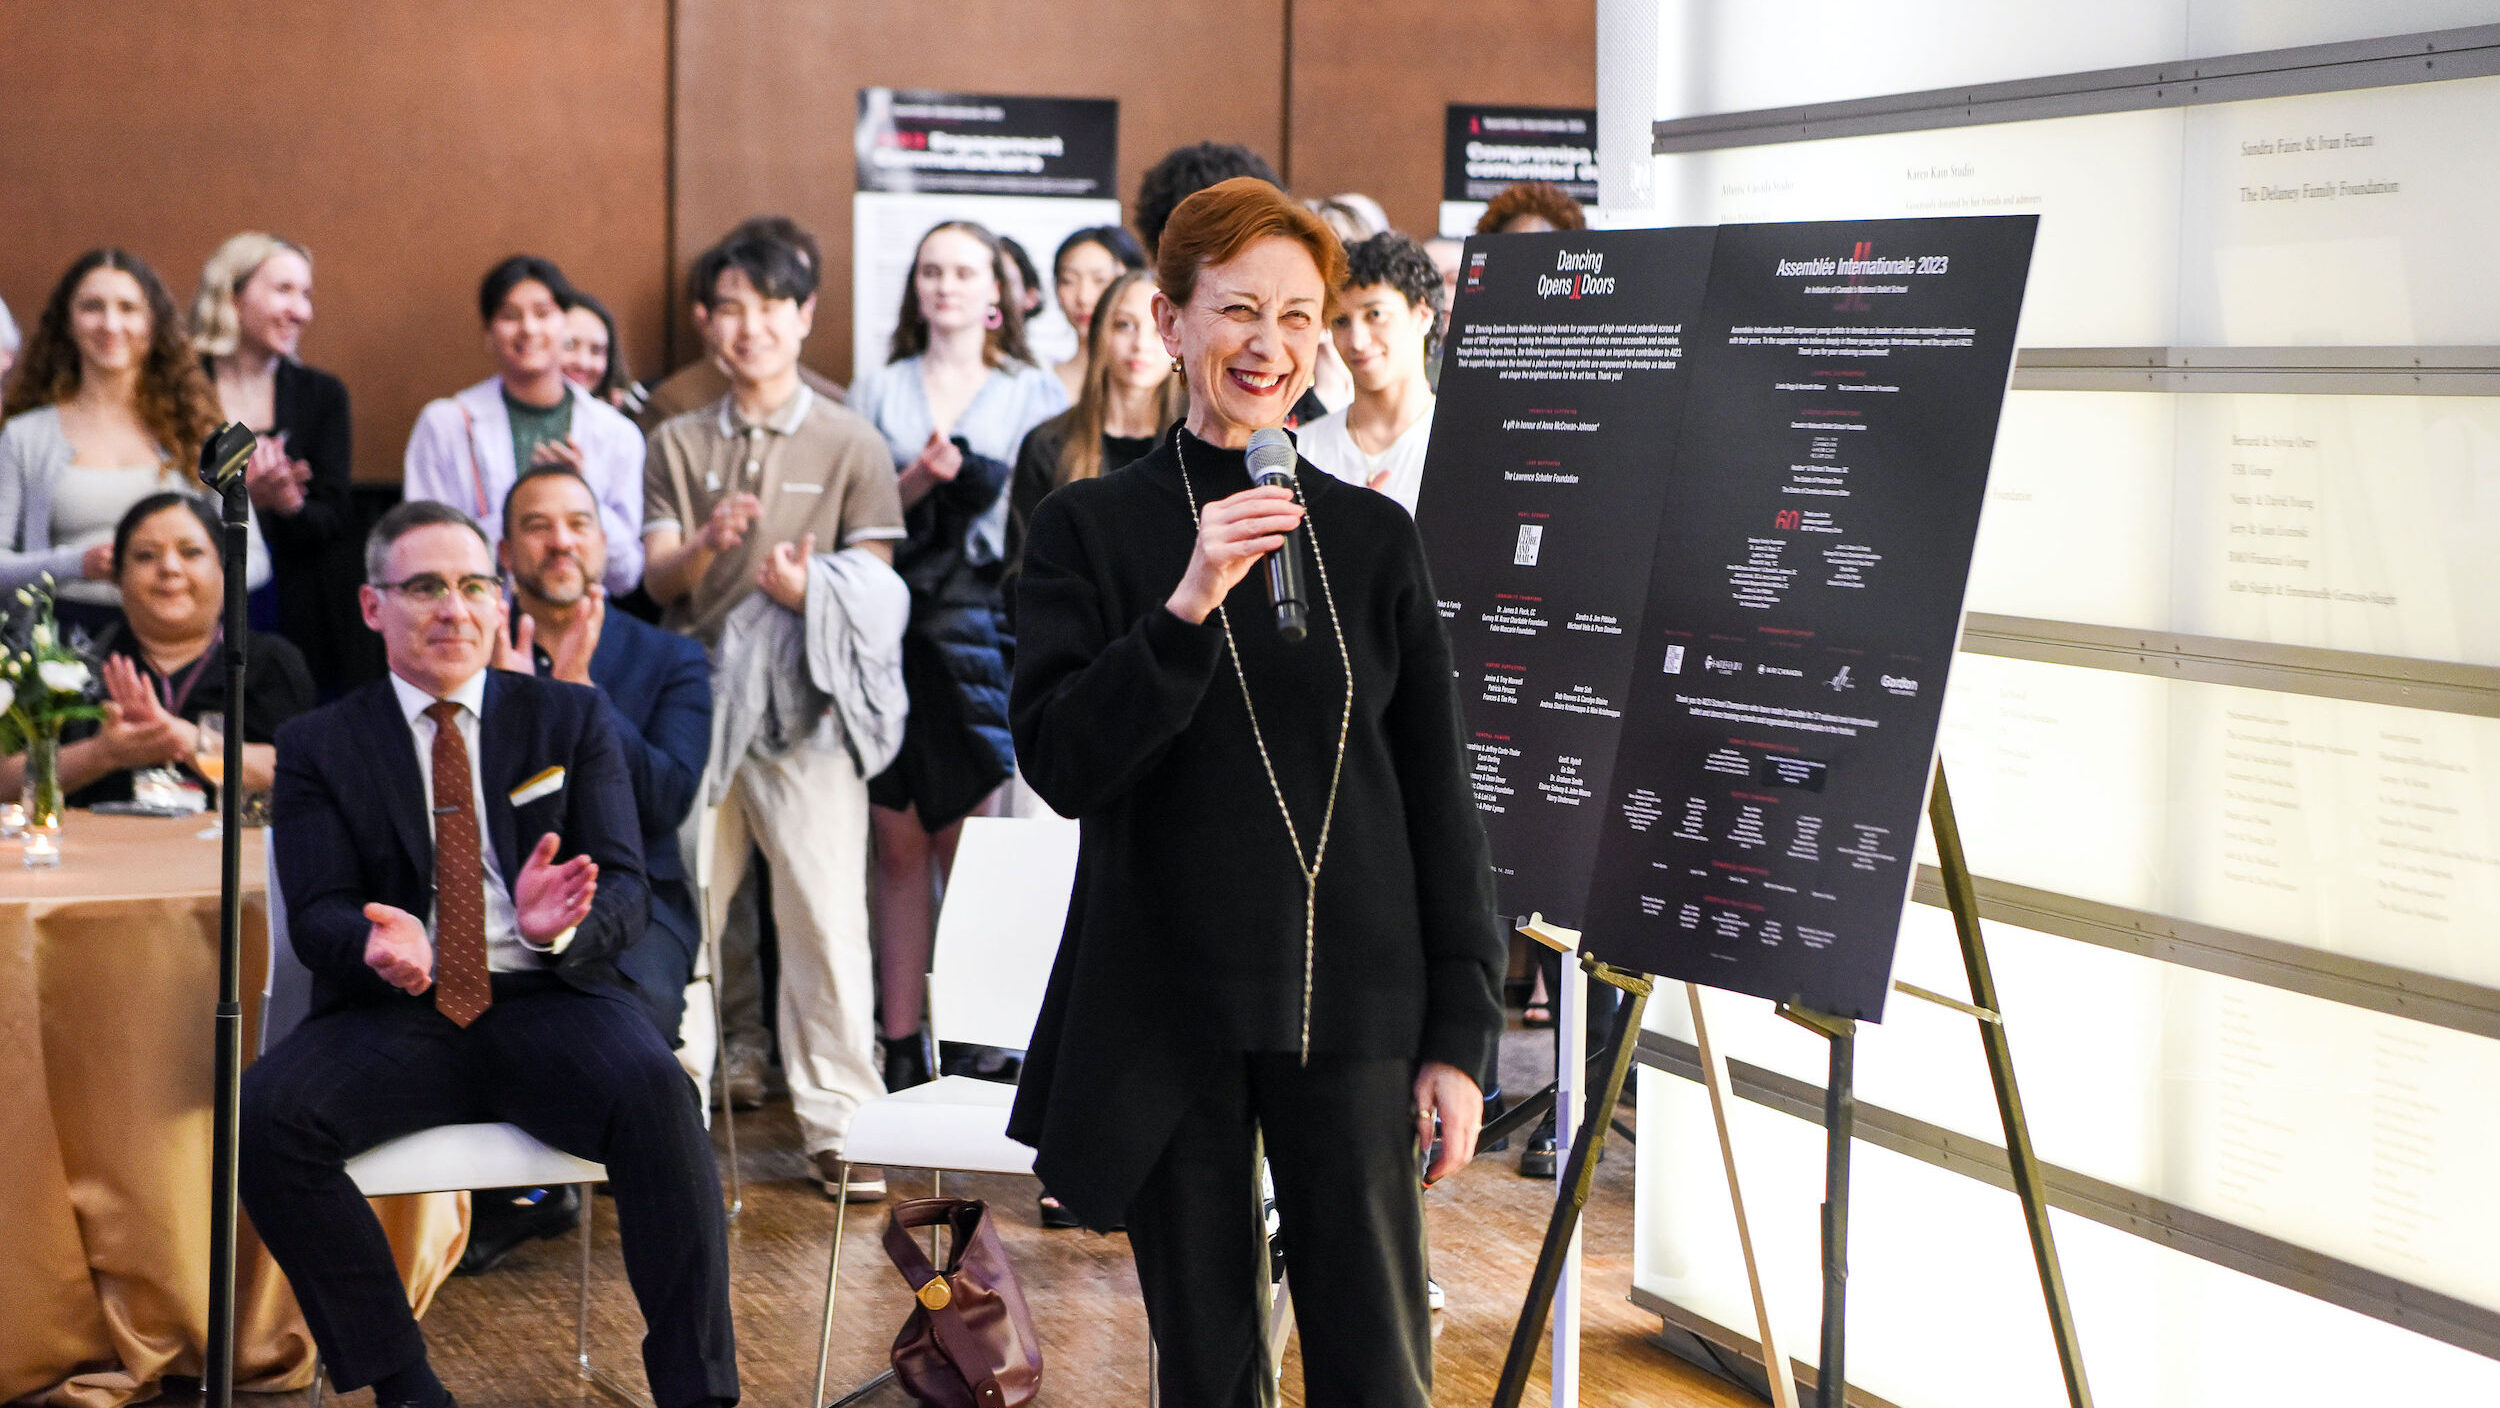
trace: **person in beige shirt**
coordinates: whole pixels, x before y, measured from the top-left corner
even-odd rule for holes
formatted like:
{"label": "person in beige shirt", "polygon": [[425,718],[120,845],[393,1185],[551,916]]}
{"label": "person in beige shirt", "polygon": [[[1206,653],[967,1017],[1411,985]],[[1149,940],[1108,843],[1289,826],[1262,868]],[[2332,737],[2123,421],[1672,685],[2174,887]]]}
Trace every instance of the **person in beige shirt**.
{"label": "person in beige shirt", "polygon": [[[714,404],[673,417],[652,434],[646,464],[646,588],[663,609],[663,624],[714,645],[731,610],[759,590],[785,610],[805,611],[808,559],[817,553],[862,547],[891,562],[892,542],[905,536],[896,476],[882,437],[869,423],[801,382],[796,360],[815,313],[815,269],[784,243],[750,236],[707,251],[694,271],[706,301],[704,324],[714,359],[730,376],[731,390]],[[751,849],[760,851],[773,876],[771,895],[780,948],[779,1035],[785,1072],[804,1142],[832,1196],[869,1201],[886,1195],[882,1169],[854,1164],[837,1184],[840,1150],[853,1111],[883,1091],[876,1049],[874,969],[867,913],[868,781],[847,751],[800,749],[783,757],[713,757],[712,774],[729,777],[716,835],[715,921],[744,878]]]}
{"label": "person in beige shirt", "polygon": [[[707,345],[704,354],[651,387],[634,419],[646,435],[674,416],[715,404],[731,391],[731,380]],[[814,236],[785,216],[755,216],[743,221],[720,241],[722,246],[747,238],[761,238],[787,244],[810,269],[822,269],[821,250]],[[799,379],[815,394],[842,404],[847,398],[842,386],[803,364],[797,368]],[[690,289],[691,315],[699,333],[705,333],[710,291],[698,285]]]}

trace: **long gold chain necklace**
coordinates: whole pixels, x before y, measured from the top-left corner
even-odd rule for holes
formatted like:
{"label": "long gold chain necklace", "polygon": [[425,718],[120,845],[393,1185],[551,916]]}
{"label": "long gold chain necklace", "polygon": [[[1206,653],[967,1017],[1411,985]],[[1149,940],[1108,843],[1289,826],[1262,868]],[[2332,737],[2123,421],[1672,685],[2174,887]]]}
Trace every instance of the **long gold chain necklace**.
{"label": "long gold chain necklace", "polygon": [[[1345,688],[1336,752],[1322,823],[1308,861],[1259,724],[1228,614],[1220,602],[1216,609],[1257,748],[1306,887],[1305,944],[1300,1043],[1301,1064],[1307,1065],[1310,1051],[1315,964],[1316,901],[1317,885],[1331,832],[1350,730],[1353,690],[1350,657],[1321,549],[1307,509],[1302,531],[1307,534],[1339,653]],[[1194,528],[1200,526],[1200,511],[1182,448],[1187,432],[1175,426],[1174,445]],[[1296,501],[1301,502],[1297,472]]]}

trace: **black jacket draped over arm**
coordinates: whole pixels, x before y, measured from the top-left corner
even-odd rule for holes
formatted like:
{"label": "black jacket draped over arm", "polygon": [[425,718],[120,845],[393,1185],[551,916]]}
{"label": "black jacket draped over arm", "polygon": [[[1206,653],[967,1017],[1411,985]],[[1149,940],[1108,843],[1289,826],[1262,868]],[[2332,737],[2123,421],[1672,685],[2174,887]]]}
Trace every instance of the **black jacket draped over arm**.
{"label": "black jacket draped over arm", "polygon": [[[1093,1226],[1117,1222],[1212,1058],[1226,1053],[1299,1051],[1304,1027],[1304,884],[1217,620],[1189,625],[1165,609],[1195,543],[1181,462],[1202,505],[1248,488],[1243,458],[1176,431],[1134,466],[1054,492],[1034,512],[1018,594],[1019,646],[1011,709],[1017,752],[1029,784],[1084,828],[1075,893],[1010,1130],[1037,1149],[1045,1183]],[[1311,1053],[1444,1061],[1488,1083],[1502,1022],[1496,991],[1501,960],[1486,842],[1471,796],[1449,646],[1412,521],[1391,499],[1335,480],[1304,462],[1299,476],[1312,527],[1303,555],[1315,596],[1324,564],[1354,675],[1353,713],[1318,897],[1308,1016]],[[1338,743],[1345,674],[1326,606],[1315,600],[1308,640],[1289,647],[1275,636],[1262,573],[1251,572],[1226,603],[1260,726],[1306,852],[1319,831]]]}

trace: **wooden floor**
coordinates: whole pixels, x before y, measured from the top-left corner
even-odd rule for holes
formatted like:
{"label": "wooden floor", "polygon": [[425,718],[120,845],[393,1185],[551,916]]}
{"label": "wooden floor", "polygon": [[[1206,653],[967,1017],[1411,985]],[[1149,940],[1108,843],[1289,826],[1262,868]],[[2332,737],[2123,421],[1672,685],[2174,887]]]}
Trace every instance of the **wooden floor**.
{"label": "wooden floor", "polygon": [[[730,1234],[743,1402],[773,1408],[808,1408],[833,1207],[805,1177],[795,1126],[785,1102],[738,1117],[746,1203]],[[1146,1332],[1124,1238],[1039,1228],[1031,1179],[967,1176],[947,1179],[946,1191],[992,1200],[1048,1355],[1042,1404],[1145,1404]],[[1436,1317],[1436,1404],[1489,1403],[1556,1186],[1515,1175],[1516,1144],[1428,1194],[1434,1272],[1448,1294],[1448,1308]],[[437,1371],[466,1408],[614,1402],[579,1379],[572,1365],[579,1242],[531,1243],[485,1277],[453,1279],[423,1322]],[[1630,1305],[1633,1159],[1620,1144],[1601,1167],[1588,1217],[1583,1403],[1596,1408],[1716,1408],[1758,1401],[1655,1347],[1658,1319]],[[882,1206],[853,1207],[847,1230],[828,1399],[878,1371],[909,1300],[881,1249]],[[639,1389],[639,1317],[623,1278],[611,1201],[597,1204],[593,1302],[593,1358]],[[1550,1034],[1513,1030],[1504,1042],[1505,1081],[1514,1092],[1539,1088],[1551,1075]],[[896,1195],[925,1194],[926,1172],[894,1171]],[[1301,1403],[1298,1362],[1288,1356],[1284,1403]],[[889,1387],[861,1408],[903,1408],[907,1397]],[[1526,1402],[1540,1404],[1549,1392],[1541,1361]],[[274,1408],[307,1400],[308,1394],[251,1399]],[[371,1395],[359,1391],[330,1401],[364,1408]]]}

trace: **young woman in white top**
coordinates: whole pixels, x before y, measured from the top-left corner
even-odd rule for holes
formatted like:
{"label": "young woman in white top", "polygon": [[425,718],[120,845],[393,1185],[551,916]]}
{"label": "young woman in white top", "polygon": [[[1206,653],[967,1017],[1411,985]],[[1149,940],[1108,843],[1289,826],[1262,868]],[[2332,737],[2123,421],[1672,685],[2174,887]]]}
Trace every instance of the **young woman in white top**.
{"label": "young woman in white top", "polygon": [[[1023,337],[1023,319],[998,237],[979,224],[950,220],[922,236],[903,295],[888,365],[863,373],[850,390],[850,407],[883,433],[898,469],[899,494],[914,534],[967,517],[960,543],[909,539],[898,552],[897,567],[911,581],[916,555],[956,551],[988,588],[990,611],[1004,619],[995,584],[1004,568],[1008,473],[1026,433],[1070,404],[1058,377],[1034,364]],[[888,1088],[899,1088],[934,1076],[934,1060],[921,1031],[924,985],[933,933],[933,878],[950,868],[962,815],[933,815],[896,767],[870,782],[877,871],[872,899]],[[911,511],[966,471],[966,451],[994,464],[988,505],[959,513]],[[959,700],[912,699],[913,716],[984,716],[994,707],[999,768],[1007,766],[1003,689],[994,700],[980,699],[958,678]],[[915,622],[931,605],[915,590]],[[952,491],[960,502],[978,479]]]}
{"label": "young woman in white top", "polygon": [[[0,592],[9,593],[52,576],[64,621],[98,631],[115,620],[121,596],[112,581],[111,538],[124,512],[153,493],[194,489],[198,448],[220,423],[220,404],[192,352],[180,314],[158,276],[141,259],[117,248],[87,251],[69,267],[47,300],[4,406],[8,421],[0,430]],[[248,586],[269,580],[268,559],[257,531],[249,536]]]}
{"label": "young woman in white top", "polygon": [[1414,513],[1436,400],[1427,372],[1441,306],[1441,277],[1424,247],[1406,235],[1388,231],[1347,247],[1349,277],[1339,296],[1341,310],[1331,329],[1335,345],[1353,378],[1354,397],[1348,406],[1303,427],[1298,438],[1301,455],[1336,478],[1383,492]]}

